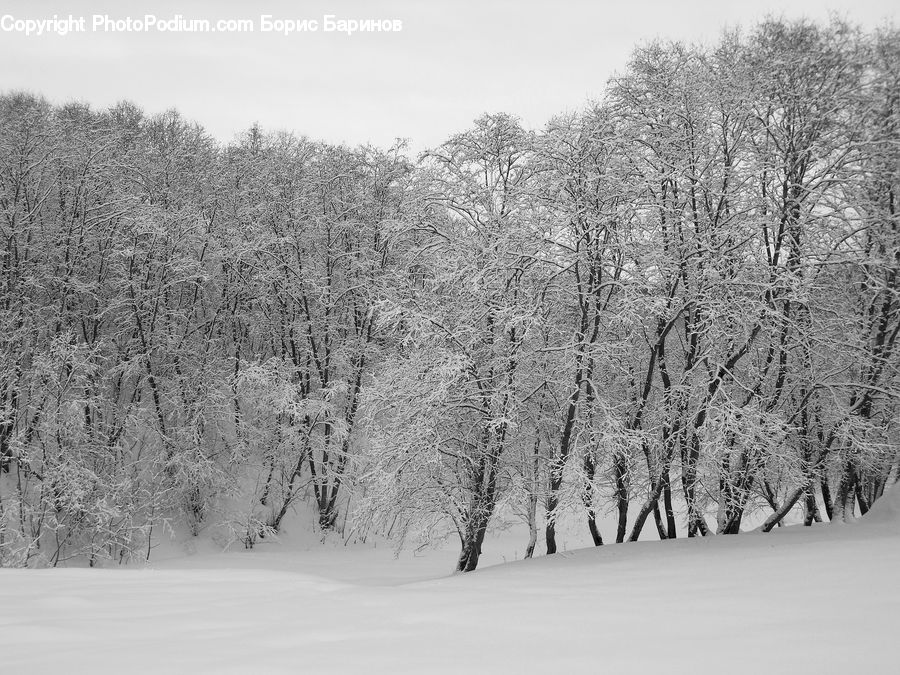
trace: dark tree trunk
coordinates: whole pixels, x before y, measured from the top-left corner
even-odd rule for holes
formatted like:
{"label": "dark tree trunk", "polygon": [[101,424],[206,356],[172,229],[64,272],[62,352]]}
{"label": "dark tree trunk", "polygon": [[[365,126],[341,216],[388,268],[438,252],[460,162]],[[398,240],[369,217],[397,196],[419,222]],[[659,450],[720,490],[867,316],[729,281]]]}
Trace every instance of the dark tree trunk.
{"label": "dark tree trunk", "polygon": [[465,529],[461,536],[462,549],[457,564],[457,571],[462,572],[473,571],[477,566],[482,550],[482,545],[488,524],[495,508],[496,488],[496,463],[499,452],[497,454],[489,453],[484,457],[473,477],[473,492],[471,500]]}
{"label": "dark tree trunk", "polygon": [[319,512],[318,522],[322,531],[331,531],[334,527],[338,515],[337,510],[330,501],[323,505]]}
{"label": "dark tree trunk", "polygon": [[811,484],[806,493],[804,500],[804,510],[805,514],[804,521],[804,526],[811,526],[813,522],[822,522],[816,502],[814,490]]}
{"label": "dark tree trunk", "polygon": [[595,514],[594,514],[593,509],[588,515],[588,527],[592,538],[593,546],[602,546],[603,542],[602,537],[597,526]]}
{"label": "dark tree trunk", "polygon": [[[696,492],[697,475],[696,466],[700,456],[699,439],[695,430],[690,437],[689,449],[682,447],[682,484],[688,516],[688,537],[693,537],[699,534],[706,536],[710,533],[708,528],[697,507]],[[696,423],[696,427],[701,426]]]}
{"label": "dark tree trunk", "polygon": [[[761,528],[763,532],[768,532],[776,526],[780,524],[785,515],[791,510],[796,503],[806,492],[808,486],[802,486],[799,488],[795,489],[782,505],[776,508],[775,512],[767,519]],[[772,500],[771,504],[774,504],[774,500]]]}
{"label": "dark tree trunk", "polygon": [[525,555],[525,559],[529,559],[533,557],[533,554],[536,546],[537,536],[537,531],[532,522],[530,529],[530,534],[529,541],[526,548]]}
{"label": "dark tree trunk", "polygon": [[820,480],[820,485],[826,514],[829,520],[833,520],[834,516],[832,496],[828,483],[828,480],[826,476],[822,476]]}
{"label": "dark tree trunk", "polygon": [[462,572],[470,572],[476,569],[482,550],[482,544],[485,536],[487,524],[489,517],[482,515],[476,515],[470,522],[462,539],[462,549],[457,564],[457,571]]}
{"label": "dark tree trunk", "polygon": [[620,455],[616,455],[613,460],[614,468],[615,490],[617,509],[617,529],[616,542],[621,543],[625,540],[627,524],[629,501],[629,491],[626,459]]}
{"label": "dark tree trunk", "polygon": [[590,453],[585,453],[584,465],[587,481],[582,498],[587,514],[588,527],[594,547],[603,545],[603,541],[596,523],[596,513],[594,507],[594,489],[593,482],[595,475],[595,470],[596,466],[593,457]]}
{"label": "dark tree trunk", "polygon": [[555,522],[553,516],[553,512],[557,505],[555,498],[549,498],[547,505],[547,515],[548,513],[547,524],[545,530],[545,540],[547,552],[547,555],[551,555],[557,553],[557,548],[555,534]]}
{"label": "dark tree trunk", "polygon": [[667,528],[666,538],[671,539],[675,539],[677,535],[676,523],[673,506],[670,474],[668,466],[663,473],[664,478],[663,495],[666,518]]}
{"label": "dark tree trunk", "polygon": [[663,540],[667,539],[667,533],[663,522],[658,500],[653,503],[653,511],[655,526],[656,526],[659,539]]}
{"label": "dark tree trunk", "polygon": [[871,505],[871,504],[864,492],[861,479],[857,479],[855,483],[855,491],[856,497],[860,510],[860,515],[863,516],[867,513]]}
{"label": "dark tree trunk", "polygon": [[532,459],[532,488],[529,493],[528,508],[527,517],[529,529],[529,541],[526,549],[525,556],[526,560],[532,557],[536,546],[537,536],[537,526],[536,521],[537,515],[538,493],[540,461],[540,436],[536,434]]}

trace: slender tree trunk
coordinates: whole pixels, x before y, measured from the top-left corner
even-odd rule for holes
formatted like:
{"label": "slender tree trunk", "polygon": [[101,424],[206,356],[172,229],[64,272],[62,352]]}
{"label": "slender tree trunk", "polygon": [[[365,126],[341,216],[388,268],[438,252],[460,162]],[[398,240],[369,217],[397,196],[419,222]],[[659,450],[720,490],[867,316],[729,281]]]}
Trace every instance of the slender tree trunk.
{"label": "slender tree trunk", "polygon": [[537,529],[534,514],[533,510],[529,519],[529,541],[525,553],[525,559],[529,559],[532,558],[536,546],[537,536]]}
{"label": "slender tree trunk", "polygon": [[627,525],[629,502],[629,489],[626,459],[618,453],[613,459],[615,488],[615,493],[617,508],[617,527],[616,542],[621,543],[625,540]]}
{"label": "slender tree trunk", "polygon": [[709,534],[708,528],[697,507],[696,492],[697,474],[696,465],[699,458],[699,438],[696,432],[692,432],[690,438],[689,448],[682,447],[682,484],[688,515],[688,537],[693,537],[699,534],[705,536]]}
{"label": "slender tree trunk", "polygon": [[800,498],[806,493],[807,486],[805,485],[794,490],[780,507],[778,507],[772,515],[766,520],[761,528],[763,532],[768,532],[781,522],[783,518],[787,515]]}
{"label": "slender tree trunk", "polygon": [[834,516],[834,510],[831,492],[829,486],[827,476],[823,475],[820,480],[820,487],[823,499],[825,510],[829,521],[833,520]]}
{"label": "slender tree trunk", "polygon": [[557,552],[555,523],[554,516],[554,512],[557,505],[556,499],[551,497],[547,502],[547,523],[545,529],[545,540],[547,551],[547,555],[551,555]]}
{"label": "slender tree trunk", "polygon": [[663,486],[663,496],[667,527],[666,539],[675,539],[677,536],[677,530],[672,499],[671,480],[669,467],[666,467],[663,474],[664,485]]}
{"label": "slender tree trunk", "polygon": [[589,532],[594,546],[599,546],[604,544],[596,522],[596,512],[594,506],[594,494],[595,462],[591,453],[587,451],[584,458],[584,466],[586,481],[582,496],[582,500],[585,507]]}
{"label": "slender tree trunk", "polygon": [[525,556],[526,560],[532,557],[536,546],[537,536],[537,519],[538,487],[540,483],[540,478],[539,474],[540,466],[540,436],[538,432],[536,435],[532,459],[532,468],[531,485],[528,497],[528,503],[527,520],[529,528],[529,541],[526,549]]}

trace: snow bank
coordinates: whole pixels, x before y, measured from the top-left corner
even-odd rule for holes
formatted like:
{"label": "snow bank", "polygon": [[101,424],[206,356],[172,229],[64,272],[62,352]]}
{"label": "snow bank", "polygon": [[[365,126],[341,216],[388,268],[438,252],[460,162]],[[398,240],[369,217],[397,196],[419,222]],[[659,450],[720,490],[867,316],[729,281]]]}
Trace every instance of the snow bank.
{"label": "snow bank", "polygon": [[900,531],[900,485],[896,484],[892,487],[887,489],[881,497],[875,501],[869,511],[859,520],[867,524],[887,526],[891,526],[895,530]]}
{"label": "snow bank", "polygon": [[[188,569],[0,571],[0,671],[11,673],[459,673],[551,673],[555,672],[668,673],[894,672],[900,596],[895,572],[900,566],[900,540],[887,528],[786,528],[778,534],[615,545],[496,566],[467,575],[447,576],[399,585],[398,568],[409,579],[421,579],[424,572],[439,573],[452,555],[393,561],[390,555],[336,547],[321,551],[260,555],[255,552],[192,560],[209,567]],[[834,621],[835,615],[865,618],[853,621]]]}

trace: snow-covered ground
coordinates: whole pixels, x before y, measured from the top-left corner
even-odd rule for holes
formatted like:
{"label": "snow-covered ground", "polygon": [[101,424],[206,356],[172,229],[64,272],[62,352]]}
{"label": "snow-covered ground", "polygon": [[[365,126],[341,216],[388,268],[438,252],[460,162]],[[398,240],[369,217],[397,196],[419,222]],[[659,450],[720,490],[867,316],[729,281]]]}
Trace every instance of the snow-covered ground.
{"label": "snow-covered ground", "polygon": [[328,545],[306,551],[264,547],[255,551],[173,558],[156,563],[152,569],[0,570],[0,673],[559,673],[897,673],[897,638],[900,628],[900,488],[894,488],[857,524],[783,528],[773,533],[605,546],[487,567],[468,575],[446,576],[455,554],[450,550],[394,559],[389,550]]}

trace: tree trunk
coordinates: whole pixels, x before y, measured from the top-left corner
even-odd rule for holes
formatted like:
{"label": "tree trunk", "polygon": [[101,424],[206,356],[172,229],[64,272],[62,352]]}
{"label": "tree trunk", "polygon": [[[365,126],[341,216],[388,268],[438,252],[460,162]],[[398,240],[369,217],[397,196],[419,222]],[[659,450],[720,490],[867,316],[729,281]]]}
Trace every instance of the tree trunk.
{"label": "tree trunk", "polygon": [[537,514],[539,475],[540,461],[540,435],[538,434],[535,439],[534,449],[532,457],[532,464],[531,489],[529,490],[528,501],[527,521],[529,529],[529,540],[525,554],[526,559],[533,557],[534,550],[536,546],[537,536]]}
{"label": "tree trunk", "polygon": [[669,470],[667,466],[663,474],[664,478],[663,495],[667,526],[666,539],[675,539],[677,536],[677,530],[672,499],[671,480]]}
{"label": "tree trunk", "polygon": [[547,551],[547,555],[555,554],[557,550],[555,531],[554,511],[557,505],[556,499],[550,496],[547,503],[547,522],[545,530],[545,539]]}
{"label": "tree trunk", "polygon": [[622,543],[625,539],[626,533],[629,502],[629,490],[626,459],[620,455],[616,455],[613,460],[614,464],[615,491],[617,506],[617,528],[616,543]]}
{"label": "tree trunk", "polygon": [[826,513],[829,521],[833,520],[834,514],[833,504],[831,492],[828,484],[828,480],[826,476],[822,476],[820,480],[820,486]]}
{"label": "tree trunk", "polygon": [[482,550],[482,545],[486,531],[488,518],[481,515],[477,515],[469,522],[462,540],[462,547],[456,568],[458,572],[469,572],[476,569]]}
{"label": "tree trunk", "polygon": [[697,508],[696,501],[696,489],[697,477],[696,464],[699,458],[699,438],[695,430],[691,435],[689,448],[682,447],[682,484],[688,515],[688,537],[695,537],[698,533],[704,536],[709,534],[708,528]]}
{"label": "tree trunk", "polygon": [[534,519],[533,518],[529,520],[529,541],[525,553],[525,559],[529,559],[533,557],[534,550],[536,546],[537,534],[537,527]]}

